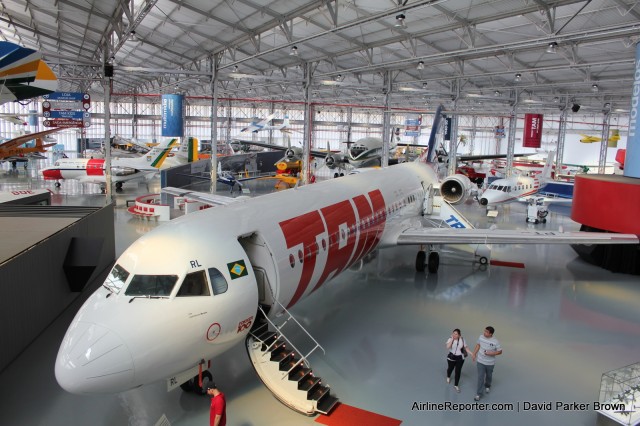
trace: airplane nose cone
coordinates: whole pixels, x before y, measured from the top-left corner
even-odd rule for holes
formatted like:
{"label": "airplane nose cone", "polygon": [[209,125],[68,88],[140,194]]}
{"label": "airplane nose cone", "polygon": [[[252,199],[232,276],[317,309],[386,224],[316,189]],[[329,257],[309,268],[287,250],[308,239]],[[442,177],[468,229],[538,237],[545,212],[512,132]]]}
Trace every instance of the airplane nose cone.
{"label": "airplane nose cone", "polygon": [[58,353],[55,366],[55,375],[60,387],[73,394],[120,392],[134,387],[133,381],[134,375],[134,364],[129,350],[122,339],[105,327],[93,323],[78,321],[69,328]]}
{"label": "airplane nose cone", "polygon": [[488,202],[487,198],[481,198],[480,200],[480,204],[484,206],[488,204]]}
{"label": "airplane nose cone", "polygon": [[56,169],[43,169],[42,172],[44,178],[47,179],[60,179],[62,178],[60,170]]}

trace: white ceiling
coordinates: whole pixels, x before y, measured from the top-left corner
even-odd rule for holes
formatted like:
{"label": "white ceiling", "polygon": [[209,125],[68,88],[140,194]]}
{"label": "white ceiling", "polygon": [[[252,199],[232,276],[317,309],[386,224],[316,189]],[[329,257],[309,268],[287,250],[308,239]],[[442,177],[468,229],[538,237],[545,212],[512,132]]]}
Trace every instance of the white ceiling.
{"label": "white ceiling", "polygon": [[[220,97],[304,101],[304,69],[312,72],[310,91],[313,102],[383,105],[385,89],[390,88],[392,106],[421,108],[441,102],[451,109],[457,96],[460,111],[508,111],[518,95],[519,108],[557,111],[560,105],[577,102],[587,110],[599,111],[607,101],[614,109],[629,110],[634,75],[635,45],[640,34],[640,6],[636,0],[429,0],[340,0],[336,1],[274,0],[166,0],[129,2],[124,0],[0,0],[1,38],[41,51],[61,82],[61,91],[92,91],[92,97],[100,98],[104,61],[114,60],[113,93],[153,94],[180,91],[190,95],[208,95],[211,61],[219,62]],[[557,53],[546,53],[550,42],[558,43]],[[395,26],[399,14],[405,15],[404,26]],[[136,40],[129,40],[130,31],[135,31]],[[289,54],[296,45],[298,56]],[[420,60],[425,68],[416,68]]]}

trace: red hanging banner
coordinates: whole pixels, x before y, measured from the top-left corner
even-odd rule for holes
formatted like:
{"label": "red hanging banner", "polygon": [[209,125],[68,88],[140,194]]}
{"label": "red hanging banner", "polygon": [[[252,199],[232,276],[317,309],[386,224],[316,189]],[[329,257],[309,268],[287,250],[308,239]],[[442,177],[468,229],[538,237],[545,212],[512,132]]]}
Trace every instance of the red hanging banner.
{"label": "red hanging banner", "polygon": [[530,148],[540,148],[541,144],[543,119],[543,114],[525,114],[524,134],[523,143],[523,147]]}

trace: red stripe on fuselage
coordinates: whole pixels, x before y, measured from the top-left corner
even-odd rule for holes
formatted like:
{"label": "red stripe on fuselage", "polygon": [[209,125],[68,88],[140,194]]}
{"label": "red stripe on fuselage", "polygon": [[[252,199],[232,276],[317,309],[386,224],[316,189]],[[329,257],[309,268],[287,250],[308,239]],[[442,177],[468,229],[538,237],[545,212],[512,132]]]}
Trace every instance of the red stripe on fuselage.
{"label": "red stripe on fuselage", "polygon": [[[290,250],[302,244],[304,252],[304,258],[302,272],[294,294],[286,308],[293,306],[304,294],[309,286],[316,267],[318,247],[318,237],[325,233],[329,236],[327,259],[324,265],[318,264],[322,271],[313,290],[319,288],[322,284],[342,271],[373,250],[376,246],[384,229],[386,218],[386,205],[379,189],[368,193],[371,203],[367,200],[367,196],[361,195],[353,198],[353,202],[356,207],[355,211],[350,201],[343,201],[280,223],[287,247]],[[297,260],[297,253],[292,253]],[[355,232],[356,226],[360,232]]]}
{"label": "red stripe on fuselage", "polygon": [[104,171],[103,166],[105,161],[104,159],[89,159],[86,165],[86,170],[87,176],[104,176]]}

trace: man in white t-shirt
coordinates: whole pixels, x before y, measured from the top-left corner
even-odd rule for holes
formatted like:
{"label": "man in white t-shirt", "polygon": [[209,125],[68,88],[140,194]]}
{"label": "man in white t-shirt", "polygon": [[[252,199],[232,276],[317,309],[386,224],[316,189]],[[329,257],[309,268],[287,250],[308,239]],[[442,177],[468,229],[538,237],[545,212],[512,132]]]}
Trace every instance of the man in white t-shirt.
{"label": "man in white t-shirt", "polygon": [[495,356],[502,354],[502,349],[498,340],[492,336],[496,330],[491,326],[487,326],[482,335],[480,335],[477,343],[474,349],[472,356],[473,361],[477,363],[478,378],[477,381],[477,391],[474,400],[478,401],[484,392],[489,393],[491,387],[493,370],[495,365]]}

